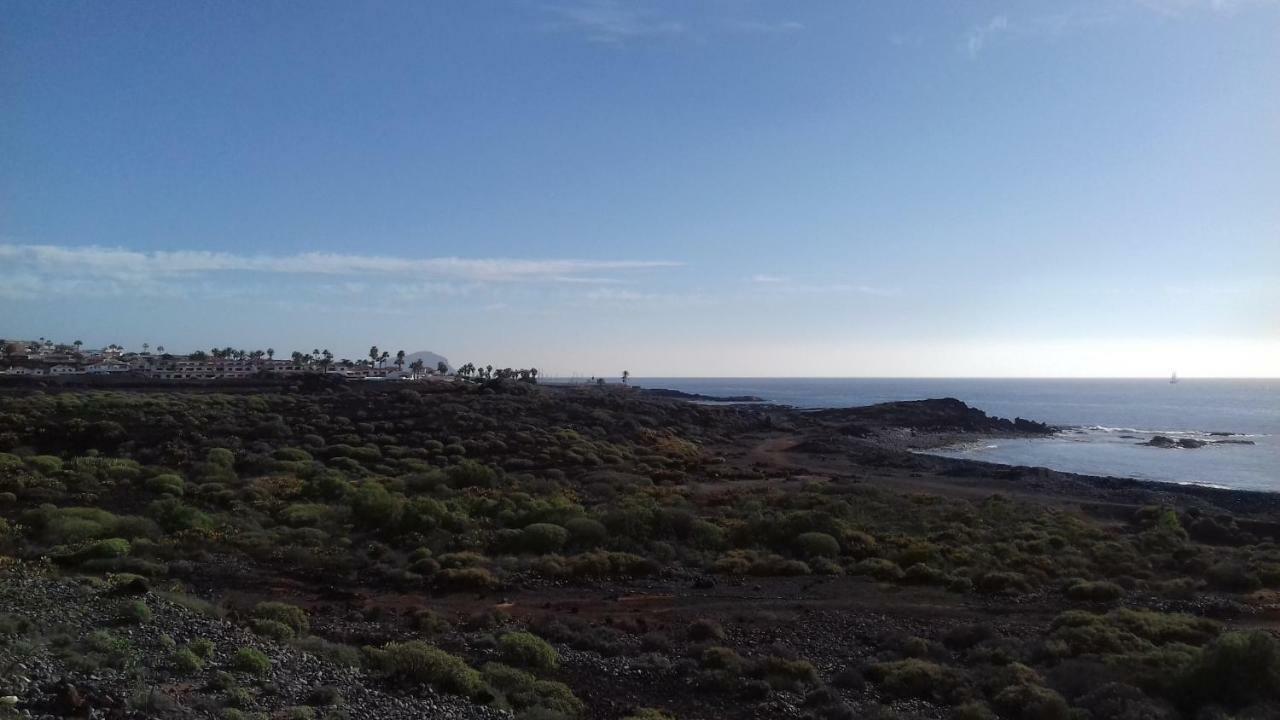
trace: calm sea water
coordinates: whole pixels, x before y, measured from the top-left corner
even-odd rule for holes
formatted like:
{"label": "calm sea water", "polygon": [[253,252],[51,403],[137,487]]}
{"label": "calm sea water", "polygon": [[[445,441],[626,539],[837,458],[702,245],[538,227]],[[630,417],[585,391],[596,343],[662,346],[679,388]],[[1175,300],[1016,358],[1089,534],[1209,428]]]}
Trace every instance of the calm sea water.
{"label": "calm sea water", "polygon": [[[804,408],[848,407],[898,400],[955,397],[990,414],[1008,418],[1023,417],[1067,428],[1052,438],[1001,440],[936,453],[1006,464],[1039,466],[1080,473],[1280,492],[1280,379],[1246,380],[1211,380],[1185,379],[1174,385],[1165,380],[917,379],[636,378],[634,384],[713,395],[755,395],[769,401]],[[1156,434],[1182,438],[1250,440],[1254,445],[1221,444],[1195,449],[1162,449],[1138,445]],[[1234,433],[1228,439],[1211,433]]]}

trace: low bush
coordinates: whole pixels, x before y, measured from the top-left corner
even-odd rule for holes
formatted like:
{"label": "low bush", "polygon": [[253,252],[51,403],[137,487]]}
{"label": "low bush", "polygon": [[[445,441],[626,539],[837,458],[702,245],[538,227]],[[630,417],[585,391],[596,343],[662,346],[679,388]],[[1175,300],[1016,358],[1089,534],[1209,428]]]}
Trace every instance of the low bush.
{"label": "low bush", "polygon": [[993,703],[1003,716],[1015,720],[1068,720],[1071,716],[1069,706],[1062,696],[1053,690],[1039,685],[1031,684],[1015,684],[1005,688],[995,695]]}
{"label": "low bush", "polygon": [[175,651],[170,658],[170,663],[178,674],[189,675],[200,672],[204,666],[203,658],[190,648],[182,648]]}
{"label": "low bush", "polygon": [[1270,635],[1261,631],[1226,633],[1207,646],[1182,680],[1181,688],[1198,703],[1218,702],[1233,708],[1243,707],[1256,702],[1280,699],[1280,642]]}
{"label": "low bush", "polygon": [[270,673],[272,664],[269,658],[259,650],[247,647],[243,647],[237,650],[231,658],[230,665],[232,669],[253,675],[264,676]]}
{"label": "low bush", "polygon": [[548,643],[536,635],[528,632],[510,632],[501,636],[498,643],[501,656],[505,662],[539,670],[553,670],[558,666],[559,656],[556,650]]}
{"label": "low bush", "polygon": [[583,703],[577,698],[569,687],[559,682],[541,680],[526,672],[498,663],[487,663],[482,669],[482,676],[489,686],[500,693],[509,705],[524,717],[562,718],[578,716],[584,709]]}
{"label": "low bush", "polygon": [[1065,587],[1064,594],[1070,599],[1078,601],[1101,602],[1110,602],[1120,599],[1124,594],[1124,590],[1117,584],[1106,581],[1094,581],[1078,580]]}
{"label": "low bush", "polygon": [[535,523],[525,527],[521,532],[520,544],[525,551],[537,554],[541,554],[558,552],[568,540],[569,532],[563,527],[549,523]]}
{"label": "low bush", "polygon": [[918,698],[941,702],[946,702],[957,694],[958,690],[964,686],[964,678],[957,670],[924,660],[911,658],[903,660],[875,663],[869,666],[868,674],[884,693],[891,697],[900,698]]}
{"label": "low bush", "polygon": [[152,618],[152,612],[145,602],[141,600],[125,601],[117,608],[117,620],[122,623],[127,624],[143,624],[149,622]]}
{"label": "low bush", "polygon": [[410,641],[402,643],[390,643],[380,649],[369,649],[369,653],[373,664],[391,677],[426,683],[442,691],[471,698],[479,698],[486,688],[482,675],[459,658],[431,645],[418,641]]}
{"label": "low bush", "polygon": [[719,641],[723,640],[726,636],[723,626],[719,622],[709,619],[699,619],[690,624],[687,633],[689,640],[696,642]]}
{"label": "low bush", "polygon": [[279,641],[284,641],[292,639],[296,636],[295,631],[289,626],[275,620],[255,618],[250,621],[250,626],[254,633],[260,636]]}
{"label": "low bush", "polygon": [[253,616],[258,619],[275,622],[286,626],[292,630],[294,634],[304,634],[310,629],[306,611],[299,607],[287,603],[271,601],[257,603],[253,610]]}
{"label": "low bush", "polygon": [[858,562],[849,570],[849,574],[867,576],[884,581],[894,581],[901,580],[906,573],[895,562],[882,558],[868,558]]}
{"label": "low bush", "polygon": [[797,536],[794,543],[797,553],[806,558],[826,557],[831,558],[840,555],[840,545],[836,538],[826,533],[820,532],[806,532]]}

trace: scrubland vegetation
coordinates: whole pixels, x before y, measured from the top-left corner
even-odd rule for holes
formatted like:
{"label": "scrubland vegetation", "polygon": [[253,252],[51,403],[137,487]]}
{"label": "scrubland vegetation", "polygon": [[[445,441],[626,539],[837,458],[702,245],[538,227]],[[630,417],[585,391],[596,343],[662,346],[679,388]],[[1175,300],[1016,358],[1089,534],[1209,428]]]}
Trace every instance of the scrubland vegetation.
{"label": "scrubland vegetation", "polygon": [[[1280,647],[1265,622],[1280,585],[1280,554],[1273,517],[1232,513],[1206,496],[1086,483],[1036,499],[1005,490],[1008,473],[913,455],[877,440],[877,427],[838,430],[843,419],[762,408],[718,408],[639,398],[623,389],[558,390],[498,381],[487,385],[227,394],[212,392],[38,392],[0,397],[0,543],[22,572],[78,580],[102,610],[103,625],[84,639],[66,639],[11,614],[0,619],[8,673],[0,689],[34,711],[55,713],[66,686],[104,666],[118,669],[124,683],[159,678],[145,698],[116,698],[116,706],[157,716],[365,717],[332,687],[283,692],[274,652],[300,652],[405,696],[432,693],[525,718],[813,717],[1054,718],[1260,718],[1280,715]],[[138,653],[122,633],[185,614],[243,629],[243,647],[193,637]],[[57,682],[18,683],[13,665],[33,656],[58,659]],[[755,452],[780,437],[795,451]]]}

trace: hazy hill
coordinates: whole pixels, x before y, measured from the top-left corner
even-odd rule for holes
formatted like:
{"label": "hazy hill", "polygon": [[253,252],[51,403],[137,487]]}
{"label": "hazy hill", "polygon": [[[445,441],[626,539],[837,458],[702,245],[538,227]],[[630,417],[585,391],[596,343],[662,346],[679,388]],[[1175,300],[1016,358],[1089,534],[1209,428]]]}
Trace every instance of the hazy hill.
{"label": "hazy hill", "polygon": [[436,353],[428,351],[420,351],[405,355],[405,369],[416,360],[421,359],[425,367],[429,369],[434,370],[439,362],[444,361],[451,371],[453,367],[445,357]]}

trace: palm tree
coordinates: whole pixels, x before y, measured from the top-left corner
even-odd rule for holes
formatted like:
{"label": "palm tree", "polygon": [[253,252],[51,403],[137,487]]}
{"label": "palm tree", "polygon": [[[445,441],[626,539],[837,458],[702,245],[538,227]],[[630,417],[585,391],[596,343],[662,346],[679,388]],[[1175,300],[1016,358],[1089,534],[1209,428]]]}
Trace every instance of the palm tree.
{"label": "palm tree", "polygon": [[438,361],[436,368],[436,372],[442,375],[448,374],[449,370],[448,366],[446,362],[442,360],[443,361]]}
{"label": "palm tree", "polygon": [[369,349],[368,355],[372,363],[376,363],[380,353],[378,347],[375,345]]}
{"label": "palm tree", "polygon": [[621,375],[621,379],[623,384],[627,383],[630,376],[630,371],[624,370]]}
{"label": "palm tree", "polygon": [[410,363],[411,377],[415,380],[419,379],[423,372],[425,364],[421,358],[419,358]]}
{"label": "palm tree", "polygon": [[405,363],[405,356],[406,354],[404,350],[399,350],[396,355],[395,363],[398,368],[401,372]]}
{"label": "palm tree", "polygon": [[149,343],[144,342],[142,345],[143,354],[148,354],[150,346]]}
{"label": "palm tree", "polygon": [[275,352],[274,348],[269,347],[266,351],[266,354],[269,360],[273,360]]}
{"label": "palm tree", "polygon": [[378,361],[379,367],[383,367],[389,358],[389,351],[384,351],[378,356]]}
{"label": "palm tree", "polygon": [[156,348],[158,353],[163,354],[165,353],[165,346],[161,345],[160,345]]}
{"label": "palm tree", "polygon": [[83,341],[78,339],[73,342],[76,352],[79,353],[83,345]]}
{"label": "palm tree", "polygon": [[327,372],[333,361],[333,354],[328,349],[324,349],[321,353],[322,359],[322,368]]}

